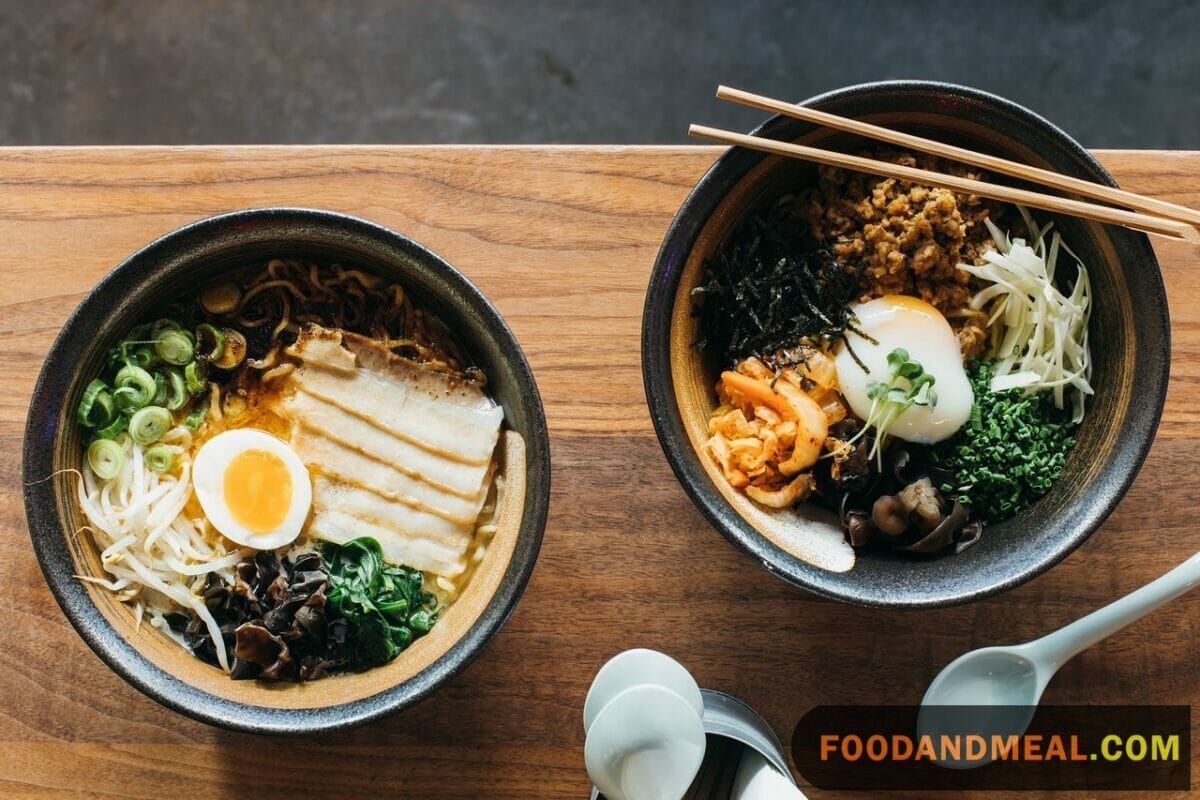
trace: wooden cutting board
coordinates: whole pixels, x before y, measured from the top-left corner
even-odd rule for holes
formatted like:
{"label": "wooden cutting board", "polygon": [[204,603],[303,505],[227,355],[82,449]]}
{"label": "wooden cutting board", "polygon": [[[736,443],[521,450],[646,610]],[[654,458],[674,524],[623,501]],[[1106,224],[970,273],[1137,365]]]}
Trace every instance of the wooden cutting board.
{"label": "wooden cutting board", "polygon": [[[780,582],[742,557],[704,521],[676,482],[662,455],[645,408],[639,364],[640,314],[649,271],[673,212],[719,151],[700,147],[211,147],[0,150],[0,797],[230,798],[249,797],[585,798],[581,712],[589,680],[605,658],[633,645],[663,649],[691,668],[702,686],[728,691],[759,709],[785,742],[802,713],[818,703],[915,703],[940,667],[967,648],[1033,638],[1149,581],[1200,548],[1200,249],[1156,240],[1171,303],[1175,355],[1171,389],[1159,437],[1136,484],[1105,526],[1069,559],[1042,577],[997,598],[951,609],[907,613],[856,608],[813,598]],[[538,565],[516,612],[489,649],[447,687],[410,710],[353,731],[325,738],[268,739],[220,731],[169,712],[128,685],[99,661],[70,627],[46,588],[29,543],[22,507],[19,456],[29,395],[43,356],[65,318],[89,288],[132,250],[182,224],[220,212],[265,204],[313,206],[356,214],[410,235],[456,264],[498,306],[524,346],[543,393],[552,436],[554,480],[550,520]],[[1050,686],[1045,700],[1060,703],[1200,703],[1200,591],[1184,598],[1073,660]],[[1200,206],[1200,153],[1099,152],[1124,188]],[[811,798],[851,796],[811,790]]]}

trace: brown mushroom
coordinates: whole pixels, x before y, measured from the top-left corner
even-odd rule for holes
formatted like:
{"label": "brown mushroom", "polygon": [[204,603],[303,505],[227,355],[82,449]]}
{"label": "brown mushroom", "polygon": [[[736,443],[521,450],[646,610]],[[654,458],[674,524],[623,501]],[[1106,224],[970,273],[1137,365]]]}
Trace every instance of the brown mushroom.
{"label": "brown mushroom", "polygon": [[237,330],[230,328],[223,328],[222,332],[225,338],[225,346],[219,358],[210,361],[215,367],[226,370],[235,368],[247,357],[248,345],[245,336]]}
{"label": "brown mushroom", "polygon": [[237,307],[241,297],[241,292],[237,285],[230,282],[222,282],[205,287],[200,294],[200,301],[203,308],[211,314],[222,315],[232,313]]}
{"label": "brown mushroom", "polygon": [[881,495],[875,502],[872,508],[872,521],[877,529],[892,537],[900,536],[909,529],[909,510],[898,495]]}
{"label": "brown mushroom", "polygon": [[965,507],[956,500],[950,512],[927,534],[916,542],[897,548],[905,551],[926,554],[934,554],[944,549],[953,543],[956,535],[967,524],[969,515]]}
{"label": "brown mushroom", "polygon": [[910,514],[915,514],[919,527],[924,531],[932,531],[942,520],[943,516],[941,499],[940,495],[926,476],[914,482],[905,487],[897,496],[900,503]]}
{"label": "brown mushroom", "polygon": [[239,626],[235,632],[236,641],[234,655],[238,658],[259,666],[262,670],[261,677],[274,679],[283,676],[291,662],[292,658],[287,646],[283,640],[273,634],[260,622],[247,622]]}
{"label": "brown mushroom", "polygon": [[[210,576],[203,596],[219,626],[227,649],[231,653],[230,676],[235,679],[264,678],[286,680],[312,680],[343,669],[349,659],[345,619],[326,619],[329,573],[321,557],[316,552],[281,558],[271,551],[261,551],[237,564],[231,584],[214,574]],[[204,621],[194,614],[180,614],[168,621],[183,634],[185,642],[200,659],[215,665],[219,661]]]}
{"label": "brown mushroom", "polygon": [[977,520],[973,520],[963,527],[963,528],[956,538],[954,552],[957,554],[962,552],[969,547],[978,542],[982,535],[983,529],[983,525],[981,521]]}
{"label": "brown mushroom", "polygon": [[326,620],[323,608],[310,605],[306,605],[297,610],[294,618],[296,625],[318,640],[324,640],[326,629]]}
{"label": "brown mushroom", "polygon": [[850,511],[845,518],[845,525],[850,542],[853,547],[859,547],[867,544],[875,531],[875,526],[864,511]]}

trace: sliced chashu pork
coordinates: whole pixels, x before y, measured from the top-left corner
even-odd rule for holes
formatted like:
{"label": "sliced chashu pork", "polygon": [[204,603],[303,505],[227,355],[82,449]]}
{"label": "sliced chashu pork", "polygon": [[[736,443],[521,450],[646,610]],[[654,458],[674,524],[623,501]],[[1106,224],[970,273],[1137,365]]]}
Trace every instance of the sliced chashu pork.
{"label": "sliced chashu pork", "polygon": [[439,575],[455,576],[465,568],[464,556],[491,482],[494,451],[504,413],[475,382],[397,356],[372,340],[352,333],[308,326],[288,352],[303,362],[289,377],[291,385],[282,409],[292,423],[292,445],[314,475],[312,536],[340,543],[363,535],[377,538],[387,559]]}

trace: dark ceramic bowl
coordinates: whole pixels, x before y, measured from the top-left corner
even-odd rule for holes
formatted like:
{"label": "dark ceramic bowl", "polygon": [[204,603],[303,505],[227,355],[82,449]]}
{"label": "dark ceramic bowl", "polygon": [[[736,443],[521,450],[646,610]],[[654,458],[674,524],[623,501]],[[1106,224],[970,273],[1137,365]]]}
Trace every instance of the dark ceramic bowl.
{"label": "dark ceramic bowl", "polygon": [[[308,733],[347,727],[408,706],[439,688],[483,650],[512,611],[534,567],[546,521],[550,476],[548,435],[540,398],[528,365],[510,329],[481,293],[444,260],[406,237],[366,221],[330,212],[284,208],[247,210],[203,220],[172,232],[139,250],[104,278],[71,315],[49,352],[32,397],[24,447],[25,504],[32,542],[51,590],[78,632],[106,663],[136,687],[168,707],[213,724],[253,732]],[[82,390],[115,340],[165,299],[196,288],[224,272],[274,257],[295,257],[357,265],[401,281],[417,300],[440,316],[487,375],[491,393],[505,408],[505,429],[519,434],[524,445],[507,435],[501,458],[506,487],[498,517],[498,532],[466,589],[430,632],[386,666],[304,684],[237,681],[192,657],[161,633],[144,624],[135,634],[132,612],[103,589],[79,582],[73,575],[102,574],[90,537],[72,535],[83,523],[75,498],[75,477],[60,470],[79,467],[81,456],[80,431],[73,418]]]}
{"label": "dark ceramic bowl", "polygon": [[[1039,502],[1014,518],[988,527],[979,543],[959,555],[922,558],[869,550],[853,554],[842,544],[834,516],[806,503],[783,519],[766,513],[729,486],[704,452],[707,417],[715,405],[715,368],[697,355],[690,292],[698,283],[704,262],[747,214],[815,181],[814,165],[735,147],[721,156],[689,195],[670,226],[653,271],[644,310],[642,350],[645,387],[655,428],[670,464],[690,496],[715,527],[738,548],[778,577],[823,596],[865,605],[900,607],[945,606],[981,598],[1013,587],[1050,568],[1079,546],[1116,506],[1136,474],[1153,440],[1167,389],[1170,355],[1168,310],[1158,265],[1147,236],[1082,220],[1034,212],[1041,222],[1050,219],[1089,268],[1095,302],[1090,328],[1095,391],[1063,475]],[[1112,185],[1113,180],[1085,149],[1044,118],[999,97],[959,86],[908,81],[859,85],[812,98],[806,105]],[[843,150],[871,146],[860,138],[776,116],[757,129],[756,135]]]}

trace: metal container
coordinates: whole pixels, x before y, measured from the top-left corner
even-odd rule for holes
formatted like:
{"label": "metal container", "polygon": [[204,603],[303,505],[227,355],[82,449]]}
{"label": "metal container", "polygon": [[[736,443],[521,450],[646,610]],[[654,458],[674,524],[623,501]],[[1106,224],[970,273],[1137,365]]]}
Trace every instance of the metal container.
{"label": "metal container", "polygon": [[[782,745],[772,729],[760,715],[744,702],[723,692],[701,688],[703,703],[702,723],[706,734],[730,739],[758,753],[794,786],[795,781],[788,766],[786,754]],[[602,800],[603,796],[594,785],[591,791],[591,800]]]}

